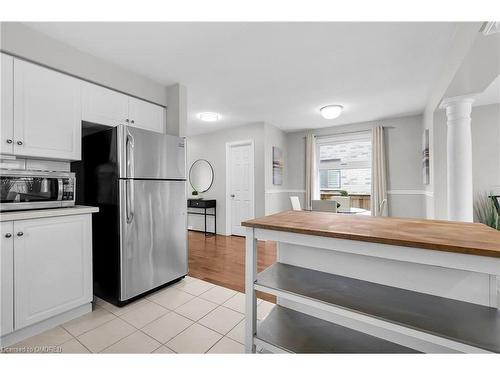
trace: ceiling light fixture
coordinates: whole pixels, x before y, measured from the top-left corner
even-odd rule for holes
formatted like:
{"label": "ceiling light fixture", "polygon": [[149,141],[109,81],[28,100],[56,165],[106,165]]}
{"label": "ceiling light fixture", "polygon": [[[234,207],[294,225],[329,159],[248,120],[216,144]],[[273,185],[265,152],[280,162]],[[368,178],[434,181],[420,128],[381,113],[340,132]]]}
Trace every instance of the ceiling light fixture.
{"label": "ceiling light fixture", "polygon": [[201,113],[200,113],[196,116],[201,120],[207,122],[214,122],[218,121],[221,117],[221,115],[217,113],[213,112],[203,112]]}
{"label": "ceiling light fixture", "polygon": [[334,119],[340,116],[341,113],[343,109],[343,106],[339,105],[327,105],[329,106],[322,107],[320,110],[322,116],[326,119]]}

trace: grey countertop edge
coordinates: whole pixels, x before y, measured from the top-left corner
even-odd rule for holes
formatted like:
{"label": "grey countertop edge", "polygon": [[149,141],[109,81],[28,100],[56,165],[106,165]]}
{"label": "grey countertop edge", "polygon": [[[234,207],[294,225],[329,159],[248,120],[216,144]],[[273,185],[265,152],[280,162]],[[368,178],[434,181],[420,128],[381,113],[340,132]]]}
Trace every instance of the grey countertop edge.
{"label": "grey countertop edge", "polygon": [[22,220],[34,219],[39,218],[47,218],[52,217],[73,215],[88,214],[96,213],[99,211],[99,207],[87,206],[81,206],[77,205],[72,207],[56,208],[44,209],[30,210],[14,211],[0,212],[0,222]]}

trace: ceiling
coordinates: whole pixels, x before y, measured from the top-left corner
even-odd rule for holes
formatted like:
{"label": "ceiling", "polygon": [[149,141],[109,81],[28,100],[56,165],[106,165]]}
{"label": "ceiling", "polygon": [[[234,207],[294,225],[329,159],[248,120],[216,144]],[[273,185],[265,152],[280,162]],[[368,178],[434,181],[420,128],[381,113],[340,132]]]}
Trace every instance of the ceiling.
{"label": "ceiling", "polygon": [[[423,112],[427,98],[443,67],[458,23],[199,23],[29,23],[29,26],[77,48],[167,85],[179,82],[188,88],[188,135],[198,134],[219,129],[263,121],[268,122],[286,131],[292,131],[380,119]],[[319,107],[332,103],[344,105],[344,113],[337,120],[324,120],[319,114]],[[196,119],[196,113],[213,110],[223,116],[217,123],[206,123]]]}
{"label": "ceiling", "polygon": [[476,96],[474,101],[473,106],[479,106],[492,104],[496,104],[500,103],[500,76],[497,76],[495,80],[493,80],[491,84],[481,93]]}

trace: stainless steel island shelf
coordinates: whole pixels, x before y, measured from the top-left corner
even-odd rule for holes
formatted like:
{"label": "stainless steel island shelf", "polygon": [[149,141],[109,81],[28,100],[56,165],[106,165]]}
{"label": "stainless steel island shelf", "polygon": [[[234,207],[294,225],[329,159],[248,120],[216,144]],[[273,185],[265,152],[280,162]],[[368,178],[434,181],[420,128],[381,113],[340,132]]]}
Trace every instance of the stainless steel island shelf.
{"label": "stainless steel island shelf", "polygon": [[[366,316],[406,327],[418,331],[456,341],[492,352],[500,352],[500,311],[494,308],[412,291],[313,270],[277,262],[257,275],[254,289],[309,305],[313,304],[319,309],[326,310],[345,309],[352,313]],[[263,326],[269,327],[269,323]]]}
{"label": "stainless steel island shelf", "polygon": [[417,351],[357,331],[280,306],[276,306],[258,327],[255,339],[258,346],[271,352],[296,353],[417,353]]}

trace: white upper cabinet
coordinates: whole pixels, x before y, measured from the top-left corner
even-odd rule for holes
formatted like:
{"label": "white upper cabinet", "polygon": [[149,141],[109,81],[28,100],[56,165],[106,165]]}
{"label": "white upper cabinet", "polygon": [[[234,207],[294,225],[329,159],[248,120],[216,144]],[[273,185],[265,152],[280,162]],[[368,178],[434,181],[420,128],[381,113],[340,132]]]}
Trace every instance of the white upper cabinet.
{"label": "white upper cabinet", "polygon": [[135,127],[162,133],[165,133],[165,109],[162,107],[94,84],[83,82],[83,106],[82,117],[84,121],[111,126],[116,126],[120,124],[124,124]]}
{"label": "white upper cabinet", "polygon": [[165,132],[165,110],[163,107],[141,100],[129,96],[129,115],[130,125],[147,130],[163,133]]}
{"label": "white upper cabinet", "polygon": [[166,119],[165,108],[55,71],[2,53],[1,59],[1,126],[0,153],[32,158],[71,160],[81,160],[81,150],[82,120],[102,125],[113,126],[123,124],[162,133],[166,131]]}
{"label": "white upper cabinet", "polygon": [[106,88],[93,84],[87,82],[83,82],[83,110],[82,112],[83,120],[94,123],[111,126],[116,126],[119,124],[125,124],[128,117],[128,104],[129,98],[128,96]]}
{"label": "white upper cabinet", "polygon": [[1,116],[1,126],[0,153],[13,154],[13,63],[14,59],[10,55],[1,54],[1,61],[0,59],[1,69],[0,83],[1,91],[1,104],[0,108]]}
{"label": "white upper cabinet", "polygon": [[14,154],[19,156],[49,158],[71,160],[79,160],[81,156],[81,103],[82,99],[81,90],[82,81],[72,77],[20,60],[14,60]]}

